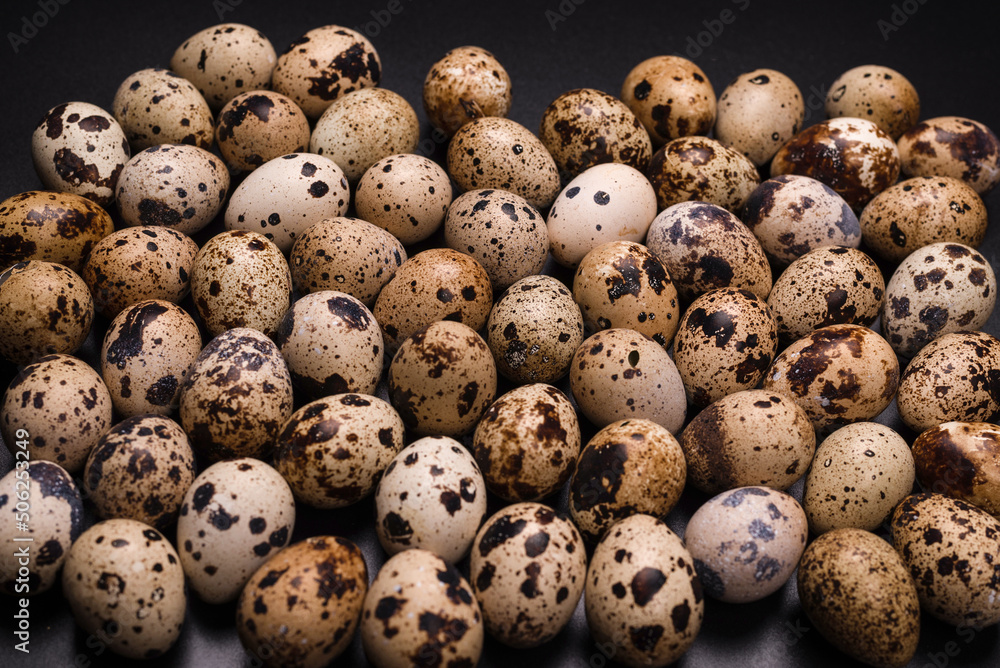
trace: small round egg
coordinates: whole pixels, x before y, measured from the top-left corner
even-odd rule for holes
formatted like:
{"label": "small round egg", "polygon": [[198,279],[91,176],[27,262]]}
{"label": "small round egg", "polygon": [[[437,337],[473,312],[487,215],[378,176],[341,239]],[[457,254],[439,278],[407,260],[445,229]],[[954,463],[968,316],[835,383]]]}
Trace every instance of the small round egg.
{"label": "small round egg", "polygon": [[716,112],[716,94],[706,75],[694,62],[678,56],[664,55],[650,58],[635,66],[626,77],[621,90],[621,99],[636,115],[648,132],[655,147],[677,138],[692,135],[706,135],[714,125]]}
{"label": "small round egg", "polygon": [[276,92],[264,90],[255,90],[236,95],[219,111],[216,123],[215,134],[222,157],[233,171],[251,171],[268,161],[284,155],[306,151],[310,144],[310,128],[307,118],[291,99]]}
{"label": "small round egg", "polygon": [[404,244],[408,245],[427,239],[442,225],[452,200],[452,189],[447,172],[438,164],[423,156],[412,154],[397,154],[377,161],[366,170],[357,185],[355,203],[358,216],[390,232]]}
{"label": "small round egg", "polygon": [[193,145],[206,150],[212,146],[214,133],[212,113],[202,95],[192,83],[176,73],[160,68],[147,68],[129,75],[120,85],[114,97],[112,108],[113,114],[123,130],[132,148],[137,151],[161,144],[176,144]]}
{"label": "small round egg", "polygon": [[896,70],[880,65],[863,65],[844,72],[831,85],[825,99],[825,110],[828,118],[845,117],[863,118],[873,122],[894,140],[912,127],[920,118],[920,103],[918,94],[912,83]]}
{"label": "small round egg", "polygon": [[511,104],[511,80],[505,69],[492,53],[475,46],[463,46],[451,50],[431,67],[424,81],[422,95],[423,105],[426,115],[432,126],[444,132],[447,137],[451,136],[463,125],[479,117],[506,117]]}
{"label": "small round egg", "polygon": [[934,426],[921,433],[913,444],[912,449],[917,479],[925,490],[959,499],[980,508],[1000,520],[1000,427],[993,423],[968,421],[951,421]]}
{"label": "small round egg", "polygon": [[917,123],[900,137],[898,141],[903,173],[908,177],[923,176],[947,176],[962,180],[982,196],[991,191],[1000,180],[1000,141],[990,128],[977,121],[955,116],[947,116],[930,119]]}
{"label": "small round egg", "polygon": [[694,201],[710,203],[734,212],[740,211],[750,195],[761,181],[756,167],[747,157],[715,140],[700,136],[675,139],[659,149],[653,156],[647,170],[647,175],[656,193],[658,208],[663,209],[681,202]]}
{"label": "small round egg", "polygon": [[758,167],[762,167],[768,163],[780,147],[800,131],[805,117],[805,107],[800,90],[787,75],[772,69],[760,68],[739,75],[726,88],[719,97],[714,131],[716,137],[721,143],[742,153]]}

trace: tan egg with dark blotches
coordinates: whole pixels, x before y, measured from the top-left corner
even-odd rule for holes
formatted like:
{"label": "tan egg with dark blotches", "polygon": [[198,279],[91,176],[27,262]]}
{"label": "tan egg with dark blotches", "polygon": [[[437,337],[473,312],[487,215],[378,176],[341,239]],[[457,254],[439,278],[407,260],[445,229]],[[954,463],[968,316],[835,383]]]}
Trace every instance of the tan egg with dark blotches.
{"label": "tan egg with dark blotches", "polygon": [[216,139],[222,156],[231,169],[237,172],[253,170],[272,159],[292,153],[305,152],[310,145],[310,128],[307,118],[291,99],[276,92],[265,90],[257,90],[240,94],[230,100],[220,111],[216,120]]}
{"label": "tan egg with dark blotches", "polygon": [[212,114],[207,103],[195,86],[180,75],[162,68],[148,68],[129,75],[120,85],[115,95],[112,110],[134,150],[138,151],[161,144],[176,144],[193,145],[206,150],[212,146],[214,135]]}
{"label": "tan egg with dark blotches", "polygon": [[845,117],[863,118],[873,122],[894,140],[912,127],[920,118],[920,103],[918,94],[911,82],[898,72],[890,68],[877,65],[863,65],[849,70],[838,77],[831,85],[825,100],[825,110],[828,118]]}
{"label": "tan egg with dark blotches", "polygon": [[452,189],[448,175],[440,165],[423,156],[412,154],[398,154],[379,160],[367,169],[357,185],[355,196],[357,216],[390,232],[405,245],[414,244],[431,236],[441,225],[452,201]]}
{"label": "tan egg with dark blotches", "polygon": [[695,201],[714,204],[733,212],[739,212],[760,182],[760,177],[755,165],[742,154],[713,139],[699,136],[680,138],[672,141],[661,148],[653,155],[646,173],[656,193],[658,208],[663,209],[682,202]]}
{"label": "tan egg with dark blotches", "polygon": [[968,421],[951,421],[929,428],[918,436],[912,447],[917,479],[925,490],[959,499],[976,506],[1000,520],[1000,427],[992,423]]}
{"label": "tan egg with dark blotches", "polygon": [[511,104],[511,81],[509,75],[492,53],[475,46],[463,46],[451,50],[431,67],[424,81],[422,97],[424,110],[432,126],[442,131],[446,137],[450,137],[463,125],[479,117],[506,117]]}
{"label": "tan egg with dark blotches", "polygon": [[711,129],[715,121],[716,109],[716,97],[713,87],[702,70],[693,61],[677,56],[665,55],[650,58],[635,66],[626,77],[621,90],[621,99],[635,114],[648,131],[654,145],[659,146],[675,138],[693,135],[706,135]]}
{"label": "tan egg with dark blotches", "polygon": [[715,136],[721,143],[742,153],[758,167],[766,165],[781,146],[799,132],[805,118],[805,107],[801,93],[795,83],[786,75],[775,70],[762,68],[741,74],[729,84],[719,97],[715,125]]}
{"label": "tan egg with dark blotches", "polygon": [[903,172],[907,177],[926,176],[950,176],[966,183],[982,196],[990,192],[1000,180],[1000,141],[990,128],[977,121],[955,116],[947,116],[920,121],[899,138],[898,143]]}

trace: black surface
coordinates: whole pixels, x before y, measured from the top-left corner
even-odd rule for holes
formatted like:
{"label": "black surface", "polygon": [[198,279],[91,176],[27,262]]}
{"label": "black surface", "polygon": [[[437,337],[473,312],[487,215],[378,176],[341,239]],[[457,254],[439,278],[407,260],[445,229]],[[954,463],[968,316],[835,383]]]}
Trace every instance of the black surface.
{"label": "black surface", "polygon": [[[510,117],[535,131],[547,103],[572,88],[592,87],[617,95],[627,71],[648,56],[673,53],[694,57],[719,92],[738,74],[762,66],[784,71],[799,85],[807,104],[807,125],[823,119],[822,102],[827,87],[840,73],[856,65],[875,63],[894,67],[910,79],[921,95],[922,118],[960,114],[999,129],[1000,90],[997,86],[996,11],[991,4],[917,1],[811,4],[799,2],[766,3],[759,0],[606,3],[595,0],[556,0],[496,4],[399,0],[400,14],[386,14],[389,0],[253,2],[249,0],[202,0],[187,3],[66,0],[6,0],[0,10],[0,82],[0,198],[41,187],[30,165],[30,134],[48,108],[70,100],[90,101],[109,110],[116,87],[130,73],[149,66],[167,66],[174,49],[191,34],[224,20],[245,23],[263,30],[280,53],[289,42],[313,27],[334,23],[366,30],[381,55],[384,73],[382,85],[403,95],[415,107],[422,122],[422,151],[442,161],[444,145],[434,146],[420,102],[422,81],[431,64],[452,47],[469,44],[490,49],[506,67],[514,84]],[[778,594],[742,607],[708,600],[702,632],[679,666],[843,666],[852,664],[819,637],[800,609],[792,580]],[[13,650],[12,599],[0,598],[0,666],[124,665],[76,629],[58,588],[32,600],[32,654],[27,658]],[[187,624],[174,650],[147,665],[238,667],[257,665],[241,647],[233,627],[234,606],[209,606],[191,599]],[[546,646],[515,652],[487,638],[481,666],[604,666],[608,659],[589,637],[581,602],[569,628]],[[924,616],[919,651],[910,666],[996,666],[1000,661],[1000,633],[997,626],[974,634],[958,631]],[[373,506],[370,500],[347,510],[321,512],[300,507],[294,540],[322,532],[347,536],[362,545],[372,576],[385,558],[372,530]],[[677,532],[706,497],[689,489],[667,520]],[[14,51],[8,33],[18,33],[46,5],[59,11]],[[981,249],[994,266],[1000,244],[1000,230],[993,227]],[[106,321],[100,319],[81,356],[93,362]],[[357,638],[338,665],[365,665]],[[0,387],[5,387],[17,369],[0,361]],[[878,421],[900,428],[893,406]],[[1000,190],[985,198],[992,214],[1000,205]],[[12,467],[8,452],[0,447],[0,473]],[[392,18],[383,27],[373,22],[372,11]],[[1000,330],[996,313],[985,328],[995,336]],[[734,19],[728,25],[717,21],[726,9]],[[550,501],[565,510],[564,497]],[[791,491],[800,498],[801,483]],[[914,434],[899,429],[910,442]]]}

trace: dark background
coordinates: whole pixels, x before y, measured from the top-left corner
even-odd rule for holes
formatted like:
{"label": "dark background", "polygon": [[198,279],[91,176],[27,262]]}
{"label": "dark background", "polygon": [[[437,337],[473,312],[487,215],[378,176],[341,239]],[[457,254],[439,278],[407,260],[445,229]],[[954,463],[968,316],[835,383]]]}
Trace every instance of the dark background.
{"label": "dark background", "polygon": [[[450,48],[469,44],[490,49],[507,69],[513,82],[512,118],[536,132],[545,105],[567,90],[589,86],[617,95],[626,73],[643,59],[660,54],[684,55],[695,60],[712,80],[717,96],[737,74],[764,66],[785,72],[799,85],[807,106],[807,125],[822,120],[825,91],[842,71],[869,62],[900,70],[919,90],[923,118],[960,114],[999,129],[1000,90],[997,86],[997,11],[992,4],[936,1],[820,3],[717,0],[706,2],[604,2],[597,0],[551,0],[499,3],[362,0],[356,2],[213,0],[181,3],[67,0],[5,0],[0,11],[0,199],[40,186],[30,163],[30,136],[36,123],[51,106],[76,99],[109,108],[119,83],[135,70],[168,64],[174,49],[195,32],[220,22],[242,22],[264,31],[280,54],[288,43],[313,27],[334,23],[366,32],[378,50],[383,64],[382,86],[400,93],[413,105],[422,121],[422,150],[443,162],[444,144],[434,145],[421,105],[421,86],[428,68]],[[704,626],[695,644],[679,663],[684,666],[845,666],[851,662],[822,640],[798,605],[793,578],[780,592],[757,603],[738,606],[707,600]],[[32,652],[28,658],[13,650],[12,599],[0,598],[0,665],[95,666],[125,663],[88,643],[86,634],[76,628],[58,588],[31,601]],[[234,606],[208,606],[191,597],[186,626],[174,650],[147,665],[237,667],[257,665],[241,647],[233,626]],[[609,662],[589,637],[581,602],[569,628],[547,645],[533,650],[512,651],[487,638],[481,666],[604,666]],[[924,616],[919,650],[911,666],[997,666],[1000,661],[1000,632],[996,626],[977,633],[961,632]],[[347,510],[318,512],[301,506],[294,541],[320,532],[347,536],[363,547],[372,577],[385,558],[372,530],[373,504],[369,500]],[[689,489],[667,520],[678,533],[706,497]],[[93,363],[106,320],[99,319],[81,355]],[[981,250],[994,266],[1000,244],[1000,230],[991,229]],[[365,665],[360,643],[356,638],[339,665]],[[893,406],[877,419],[896,428],[911,442],[914,435],[901,427]],[[0,361],[0,387],[5,387],[17,369]],[[24,27],[46,4],[55,16],[36,18],[43,28]],[[1000,189],[985,199],[991,214],[1000,206]],[[0,474],[12,467],[9,453],[0,447]],[[996,313],[985,328],[995,336],[1000,330]],[[13,49],[10,32],[29,38]],[[565,497],[547,500],[565,511]],[[791,492],[801,499],[801,482]]]}

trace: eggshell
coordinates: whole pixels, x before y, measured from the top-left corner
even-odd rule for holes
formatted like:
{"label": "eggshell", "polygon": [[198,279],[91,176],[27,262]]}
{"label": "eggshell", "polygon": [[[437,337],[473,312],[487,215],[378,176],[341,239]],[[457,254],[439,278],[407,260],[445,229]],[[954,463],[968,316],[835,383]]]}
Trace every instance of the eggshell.
{"label": "eggshell", "polygon": [[355,202],[358,216],[390,232],[403,243],[408,245],[427,239],[441,226],[452,199],[452,189],[448,175],[440,165],[423,156],[412,154],[397,154],[377,161],[366,170],[357,186]]}
{"label": "eggshell", "polygon": [[113,100],[112,111],[134,150],[138,151],[161,144],[178,144],[193,145],[207,150],[212,146],[214,131],[212,114],[205,99],[193,84],[178,74],[162,68],[148,68],[129,75],[120,85]]}
{"label": "eggshell", "polygon": [[463,46],[451,50],[431,67],[424,81],[422,96],[424,110],[432,126],[444,132],[445,136],[450,137],[463,125],[481,116],[506,117],[511,104],[511,81],[509,75],[492,53],[475,46]]}
{"label": "eggshell", "polygon": [[980,508],[1000,520],[1000,427],[992,423],[968,421],[951,421],[932,427],[921,433],[913,444],[913,455],[916,465],[916,477],[925,490],[959,499]]}
{"label": "eggshell", "polygon": [[874,123],[894,140],[912,127],[920,118],[920,101],[916,90],[909,80],[894,69],[878,65],[864,65],[847,70],[832,83],[825,99],[825,109],[828,119],[842,116],[864,118]]}
{"label": "eggshell", "polygon": [[684,137],[673,140],[658,150],[652,157],[646,173],[656,192],[658,208],[664,209],[680,202],[693,201],[709,202],[734,212],[741,210],[753,190],[759,185],[760,179],[756,166],[742,154],[713,139],[699,137]]}
{"label": "eggshell", "polygon": [[801,93],[795,83],[786,75],[772,69],[761,68],[741,74],[729,84],[719,97],[715,125],[715,137],[723,144],[743,154],[759,167],[766,165],[781,146],[799,132],[805,118],[805,107]]}
{"label": "eggshell", "polygon": [[714,123],[716,111],[716,97],[713,87],[702,70],[694,62],[678,56],[665,55],[650,58],[635,66],[626,77],[621,90],[621,99],[635,114],[649,133],[654,145],[658,146],[676,138],[691,135],[707,135]]}
{"label": "eggshell", "polygon": [[946,116],[926,120],[916,124],[900,137],[898,143],[903,172],[907,177],[924,176],[947,176],[962,180],[982,196],[991,191],[1000,180],[1000,141],[990,128],[977,121],[955,116]]}
{"label": "eggshell", "polygon": [[287,154],[306,151],[310,144],[310,129],[308,120],[299,107],[289,98],[276,92],[264,90],[256,90],[239,94],[228,101],[218,114],[215,134],[222,157],[233,171],[251,171],[268,161]]}

